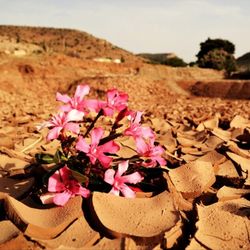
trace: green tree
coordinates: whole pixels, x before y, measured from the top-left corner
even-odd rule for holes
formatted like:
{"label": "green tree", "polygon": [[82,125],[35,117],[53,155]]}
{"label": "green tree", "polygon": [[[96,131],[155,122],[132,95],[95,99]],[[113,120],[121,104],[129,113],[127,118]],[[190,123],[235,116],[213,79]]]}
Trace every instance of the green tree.
{"label": "green tree", "polygon": [[226,76],[230,76],[231,72],[235,71],[236,69],[236,61],[233,55],[235,50],[235,48],[234,44],[227,40],[219,39],[212,39],[208,38],[206,41],[201,43],[200,46],[200,50],[198,54],[196,55],[198,59],[197,62],[198,66],[204,68],[211,68],[219,70],[225,70],[226,72]]}
{"label": "green tree", "polygon": [[206,55],[209,51],[216,49],[222,49],[230,54],[234,54],[235,50],[235,45],[229,41],[228,40],[218,39],[212,39],[208,38],[205,42],[200,43],[200,50],[198,54],[196,55],[198,59],[198,61]]}
{"label": "green tree", "polygon": [[169,58],[163,63],[166,65],[168,65],[174,67],[184,67],[188,65],[180,58],[178,57],[171,57],[173,58]]}

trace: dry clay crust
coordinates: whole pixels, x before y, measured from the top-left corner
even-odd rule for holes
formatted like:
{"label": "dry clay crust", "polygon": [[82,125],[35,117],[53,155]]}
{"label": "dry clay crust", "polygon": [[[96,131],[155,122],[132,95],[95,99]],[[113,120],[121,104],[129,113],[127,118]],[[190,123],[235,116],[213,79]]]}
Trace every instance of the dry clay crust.
{"label": "dry clay crust", "polygon": [[92,200],[93,206],[93,211],[96,216],[96,219],[112,234],[127,235],[141,237],[151,237],[159,235],[175,226],[180,219],[180,215],[175,207],[173,197],[169,192],[166,191],[151,198],[142,198],[132,199],[114,196],[110,194],[94,192]]}

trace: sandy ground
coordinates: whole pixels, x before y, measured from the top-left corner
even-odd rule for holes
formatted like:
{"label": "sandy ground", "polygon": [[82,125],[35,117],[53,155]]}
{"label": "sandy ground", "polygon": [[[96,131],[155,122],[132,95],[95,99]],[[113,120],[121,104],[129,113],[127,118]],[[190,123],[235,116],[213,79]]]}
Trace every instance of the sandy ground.
{"label": "sandy ground", "polygon": [[[191,69],[174,69],[169,67],[148,65],[141,63],[121,64],[99,63],[88,60],[81,60],[57,54],[21,57],[16,57],[2,54],[0,62],[0,218],[0,249],[172,249],[249,249],[250,229],[249,175],[250,169],[250,99],[240,99],[242,92],[232,99],[226,98],[229,92],[234,93],[233,87],[216,89],[215,94],[205,98],[206,93],[213,93],[210,87],[200,89],[201,83],[215,82],[219,85],[222,79],[222,74],[211,70]],[[72,94],[79,83],[88,83],[91,88],[90,96],[104,98],[104,92],[114,86],[129,93],[130,107],[137,110],[145,111],[145,119],[153,128],[157,134],[157,140],[164,146],[168,169],[163,177],[165,188],[158,194],[147,193],[141,194],[135,199],[127,199],[97,192],[86,202],[79,197],[74,198],[64,207],[44,207],[32,194],[39,181],[40,173],[44,166],[34,166],[34,155],[40,151],[51,152],[55,151],[56,145],[45,141],[45,134],[36,132],[35,125],[47,119],[56,110],[55,91]],[[189,91],[196,89],[203,97],[192,96]],[[241,84],[241,92],[248,83]]]}

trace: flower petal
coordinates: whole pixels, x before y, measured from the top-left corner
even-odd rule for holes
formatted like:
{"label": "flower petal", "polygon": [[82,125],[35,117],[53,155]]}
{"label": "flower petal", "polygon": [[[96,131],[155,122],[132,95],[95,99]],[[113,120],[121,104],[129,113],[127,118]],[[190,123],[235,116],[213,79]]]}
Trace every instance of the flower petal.
{"label": "flower petal", "polygon": [[133,123],[139,124],[140,123],[143,112],[139,111],[135,112],[133,119]]}
{"label": "flower petal", "polygon": [[119,162],[118,169],[116,175],[116,177],[121,177],[121,175],[127,171],[129,165],[129,161],[127,160],[128,161],[124,161],[120,163]]}
{"label": "flower petal", "polygon": [[49,204],[53,203],[53,200],[56,194],[57,193],[53,193],[47,192],[49,193],[42,194],[40,197],[41,202],[44,204]]}
{"label": "flower petal", "polygon": [[123,197],[130,198],[135,198],[135,196],[136,196],[134,191],[127,186],[126,184],[122,184],[120,187],[120,189],[121,193],[125,196]]}
{"label": "flower petal", "polygon": [[65,104],[67,105],[63,105],[59,107],[60,111],[66,112],[66,113],[71,111],[72,110],[72,106],[69,104]]}
{"label": "flower petal", "polygon": [[140,155],[143,155],[148,152],[148,144],[141,138],[136,138],[136,141],[135,139],[137,151]]}
{"label": "flower petal", "polygon": [[131,124],[129,128],[128,128],[124,131],[124,135],[131,136],[135,139],[140,138],[138,137],[142,137],[142,131],[141,126],[140,124],[132,123]]}
{"label": "flower petal", "polygon": [[52,139],[57,139],[59,137],[60,133],[63,128],[64,127],[59,126],[61,127],[55,127],[51,129],[48,133],[47,137],[47,141],[54,140]]}
{"label": "flower petal", "polygon": [[90,191],[87,189],[81,186],[80,183],[75,180],[72,180],[71,183],[71,187],[73,187],[69,190],[74,194],[76,195],[80,195],[85,198],[86,198],[90,195]]}
{"label": "flower petal", "polygon": [[153,157],[153,160],[156,160],[161,166],[165,166],[166,164],[166,160],[163,158],[159,156],[155,157]]}
{"label": "flower petal", "polygon": [[98,145],[100,141],[100,140],[102,137],[104,133],[104,130],[101,128],[95,128],[91,133],[91,144],[94,145]]}
{"label": "flower petal", "polygon": [[156,155],[160,155],[164,153],[164,149],[160,146],[154,146],[152,152],[153,150],[153,154]]}
{"label": "flower petal", "polygon": [[120,147],[118,144],[113,141],[110,141],[98,147],[99,150],[100,148],[100,151],[108,153],[117,153],[115,152],[119,151]]}
{"label": "flower petal", "polygon": [[109,169],[105,171],[104,177],[104,181],[110,184],[111,185],[115,184],[114,183],[114,179],[115,171],[114,169]]}
{"label": "flower petal", "polygon": [[120,192],[120,190],[116,188],[113,187],[109,193],[110,193],[114,195],[119,196]]}
{"label": "flower petal", "polygon": [[82,101],[85,95],[89,94],[90,88],[88,85],[78,85],[76,89],[74,97],[79,101]]}
{"label": "flower petal", "polygon": [[139,172],[135,172],[133,173],[128,175],[122,176],[121,175],[121,180],[125,183],[137,184],[138,183],[142,181],[143,179],[143,178],[140,174]]}
{"label": "flower petal", "polygon": [[90,193],[91,192],[87,189],[81,186],[79,190],[79,192],[75,193],[79,195],[80,195],[85,198],[89,197]]}
{"label": "flower petal", "polygon": [[74,109],[73,109],[69,112],[68,112],[65,118],[65,122],[74,121],[81,121],[83,119],[84,113],[84,112]]}
{"label": "flower petal", "polygon": [[92,111],[96,112],[97,113],[100,111],[101,107],[100,102],[97,100],[92,99],[90,100],[84,100],[84,107],[89,110]]}
{"label": "flower petal", "polygon": [[95,164],[97,159],[97,156],[90,153],[87,153],[87,155],[90,159],[90,162],[93,164]]}
{"label": "flower petal", "polygon": [[155,139],[155,135],[153,131],[150,127],[141,127],[141,132],[142,136],[146,139],[150,138]]}
{"label": "flower petal", "polygon": [[67,190],[61,193],[57,193],[53,199],[53,201],[56,205],[63,206],[67,203],[71,196],[75,196]]}
{"label": "flower petal", "polygon": [[71,98],[67,95],[66,94],[64,95],[60,94],[62,93],[57,92],[56,95],[56,100],[59,101],[64,102],[62,103],[67,103],[71,101]]}
{"label": "flower petal", "polygon": [[90,148],[90,146],[86,143],[85,139],[81,136],[79,136],[78,141],[76,144],[76,149],[83,152],[88,153]]}
{"label": "flower petal", "polygon": [[107,116],[112,117],[114,113],[114,109],[110,107],[104,107],[103,110],[105,116]]}
{"label": "flower petal", "polygon": [[112,161],[112,158],[107,156],[102,153],[99,153],[97,158],[100,162],[104,168],[108,168],[110,165]]}
{"label": "flower petal", "polygon": [[63,185],[62,181],[59,171],[56,171],[50,178],[49,176],[48,185],[48,191],[51,192],[60,192],[65,190],[66,189],[64,183]]}
{"label": "flower petal", "polygon": [[69,168],[65,165],[63,168],[59,169],[60,176],[63,184],[66,185],[67,185],[67,182],[69,182],[70,178],[69,178],[71,174],[71,172]]}
{"label": "flower petal", "polygon": [[107,98],[108,102],[112,102],[112,100],[116,97],[114,96],[118,95],[118,93],[117,89],[111,89],[107,91]]}
{"label": "flower petal", "polygon": [[67,123],[64,127],[64,129],[72,132],[76,134],[77,134],[81,131],[80,130],[79,124],[75,123]]}

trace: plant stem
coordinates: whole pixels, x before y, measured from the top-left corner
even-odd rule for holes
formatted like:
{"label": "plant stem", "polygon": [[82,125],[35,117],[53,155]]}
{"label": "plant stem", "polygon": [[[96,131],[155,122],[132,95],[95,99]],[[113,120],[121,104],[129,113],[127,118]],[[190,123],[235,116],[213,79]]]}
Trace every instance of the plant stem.
{"label": "plant stem", "polygon": [[99,117],[103,115],[103,110],[101,109],[98,113],[94,120],[93,121],[90,125],[89,127],[83,136],[85,138],[93,128],[96,122],[99,118]]}
{"label": "plant stem", "polygon": [[114,133],[116,134],[107,135],[109,136],[105,137],[100,140],[99,145],[102,145],[106,143],[119,137],[123,134],[121,133]]}

